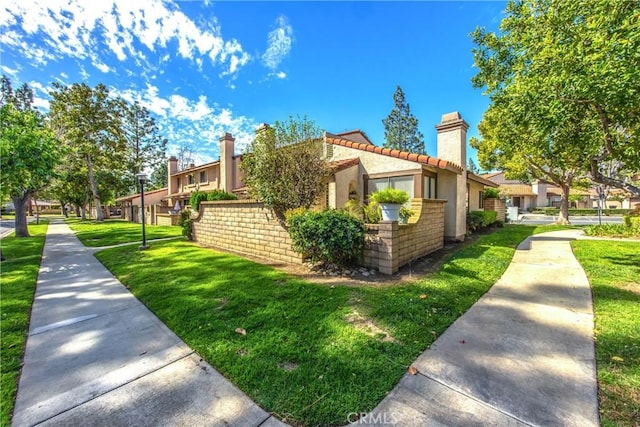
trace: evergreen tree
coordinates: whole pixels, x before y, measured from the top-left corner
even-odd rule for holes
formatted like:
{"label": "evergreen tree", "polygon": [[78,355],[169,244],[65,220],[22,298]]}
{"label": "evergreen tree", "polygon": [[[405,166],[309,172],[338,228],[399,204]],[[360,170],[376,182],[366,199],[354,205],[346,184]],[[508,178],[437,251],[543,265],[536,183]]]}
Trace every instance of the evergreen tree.
{"label": "evergreen tree", "polygon": [[476,174],[480,173],[480,170],[474,161],[473,158],[469,157],[468,161],[468,165],[467,167],[468,171],[473,173]]}
{"label": "evergreen tree", "polygon": [[420,154],[425,153],[425,149],[423,135],[418,129],[418,119],[411,114],[409,105],[405,100],[405,96],[403,91],[399,85],[393,95],[394,107],[387,118],[382,120],[385,128],[385,142],[384,147],[394,149]]}

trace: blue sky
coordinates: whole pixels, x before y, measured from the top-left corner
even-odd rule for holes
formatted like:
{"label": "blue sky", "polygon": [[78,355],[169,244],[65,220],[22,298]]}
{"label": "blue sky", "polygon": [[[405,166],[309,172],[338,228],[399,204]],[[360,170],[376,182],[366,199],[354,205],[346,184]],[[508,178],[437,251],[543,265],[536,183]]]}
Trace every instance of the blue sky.
{"label": "blue sky", "polygon": [[436,156],[435,127],[444,112],[459,111],[470,126],[469,136],[477,135],[477,125],[489,103],[480,90],[471,88],[470,78],[475,74],[469,35],[478,25],[495,31],[502,17],[505,1],[323,2],[165,1],[155,0],[4,0],[0,8],[0,70],[10,77],[15,86],[25,81],[35,88],[38,106],[46,110],[52,82],[106,84],[113,94],[131,101],[138,100],[155,114],[162,132],[169,140],[169,154],[176,154],[179,146],[190,145],[197,154],[198,163],[218,158],[218,138],[226,131],[237,137],[237,153],[242,152],[257,125],[285,119],[290,115],[306,115],[320,127],[334,133],[361,128],[378,145],[385,143],[382,121],[393,108],[392,94],[400,84],[424,135],[428,154]]}

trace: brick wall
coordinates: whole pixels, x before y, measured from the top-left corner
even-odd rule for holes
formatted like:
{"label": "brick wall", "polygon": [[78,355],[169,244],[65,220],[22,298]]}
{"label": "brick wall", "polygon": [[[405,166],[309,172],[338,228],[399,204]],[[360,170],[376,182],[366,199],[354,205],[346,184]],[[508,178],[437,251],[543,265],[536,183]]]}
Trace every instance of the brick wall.
{"label": "brick wall", "polygon": [[282,226],[271,210],[265,208],[263,204],[255,201],[247,200],[233,200],[229,201],[202,202],[200,206],[200,216],[193,222],[194,240],[203,245],[239,253],[251,255],[285,262],[298,264],[302,262],[302,257],[291,250],[291,243],[288,233]]}
{"label": "brick wall", "polygon": [[497,211],[497,219],[504,222],[505,221],[506,205],[504,200],[494,198],[484,199],[484,210],[491,211]]}
{"label": "brick wall", "polygon": [[180,216],[179,214],[159,213],[157,214],[156,215],[156,224],[160,226],[177,226]]}
{"label": "brick wall", "polygon": [[368,225],[363,262],[364,266],[377,269],[384,274],[393,274],[401,267],[416,259],[442,248],[444,244],[444,206],[447,201],[428,199],[412,199],[410,208],[416,213],[411,218],[408,224],[400,224],[396,222],[384,221],[376,225]]}
{"label": "brick wall", "polygon": [[[230,201],[202,202],[200,206],[200,216],[193,222],[194,240],[203,245],[239,253],[291,263],[302,263],[302,257],[291,250],[291,241],[287,232],[272,212],[256,201],[236,200]],[[416,259],[442,248],[444,243],[444,200],[420,199],[412,199],[410,208],[416,213],[407,224],[385,221],[375,225],[368,225],[363,262],[364,266],[377,269],[384,274],[393,274],[401,267]]]}

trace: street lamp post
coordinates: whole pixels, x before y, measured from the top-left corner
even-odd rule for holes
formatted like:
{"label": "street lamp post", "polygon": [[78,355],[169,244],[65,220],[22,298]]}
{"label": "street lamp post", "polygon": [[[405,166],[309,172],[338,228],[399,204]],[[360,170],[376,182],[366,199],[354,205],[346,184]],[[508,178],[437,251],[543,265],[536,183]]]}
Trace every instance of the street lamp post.
{"label": "street lamp post", "polygon": [[144,173],[137,173],[136,176],[140,184],[141,196],[141,208],[142,230],[142,244],[139,248],[139,250],[144,250],[149,248],[146,244],[145,217],[144,191],[144,185],[148,176]]}

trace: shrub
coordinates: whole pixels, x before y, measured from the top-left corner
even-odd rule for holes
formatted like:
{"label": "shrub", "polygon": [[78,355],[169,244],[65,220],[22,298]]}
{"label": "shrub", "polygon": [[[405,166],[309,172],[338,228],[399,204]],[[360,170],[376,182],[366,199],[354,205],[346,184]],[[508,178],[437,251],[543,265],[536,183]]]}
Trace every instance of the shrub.
{"label": "shrub", "polygon": [[497,198],[501,197],[500,196],[499,190],[496,188],[485,188],[484,191],[484,199]]}
{"label": "shrub", "polygon": [[414,215],[415,213],[414,211],[402,206],[399,211],[399,214],[400,222],[406,224],[410,218],[410,217]]}
{"label": "shrub", "polygon": [[390,188],[386,188],[386,189],[375,192],[370,195],[370,200],[379,204],[402,204],[406,203],[409,199],[409,195],[403,190]]}
{"label": "shrub", "polygon": [[376,224],[380,222],[382,218],[381,210],[378,203],[372,202],[366,205],[362,205],[359,201],[355,200],[349,200],[345,205],[342,210],[346,213],[368,224]]}
{"label": "shrub", "polygon": [[497,212],[493,211],[472,211],[467,214],[467,233],[471,233],[479,229],[488,227],[493,224],[497,221]]}
{"label": "shrub", "polygon": [[623,216],[624,222],[627,227],[640,226],[640,207],[631,211],[627,214]]}
{"label": "shrub", "polygon": [[235,195],[222,190],[217,189],[207,193],[207,201],[231,200],[236,200],[239,198]]}
{"label": "shrub", "polygon": [[180,217],[178,221],[178,225],[182,228],[182,235],[186,237],[190,240],[193,240],[193,231],[192,224],[191,211],[186,209],[180,212]]}
{"label": "shrub", "polygon": [[337,210],[328,210],[320,212],[309,211],[291,215],[288,223],[289,227],[288,231],[292,241],[292,250],[308,258],[313,262],[320,262],[325,264],[348,265],[358,258],[364,247],[364,238],[365,234],[364,225],[362,221],[343,211]]}
{"label": "shrub", "polygon": [[640,238],[640,224],[632,227],[628,227],[622,224],[604,224],[600,225],[592,225],[584,228],[584,233],[589,236],[608,237],[619,237],[623,238],[634,237]]}
{"label": "shrub", "polygon": [[200,202],[205,201],[206,201],[208,196],[206,192],[202,191],[196,191],[191,193],[189,204],[190,204],[192,210],[197,212],[199,209]]}

